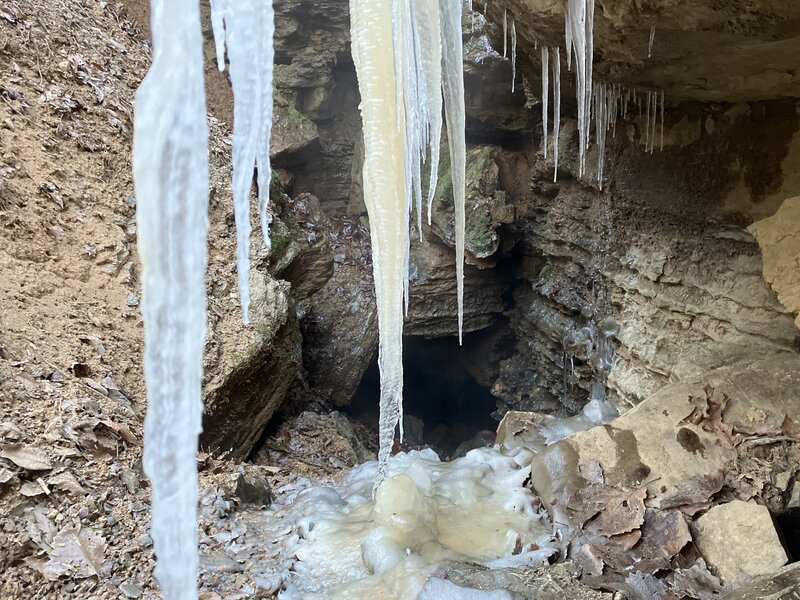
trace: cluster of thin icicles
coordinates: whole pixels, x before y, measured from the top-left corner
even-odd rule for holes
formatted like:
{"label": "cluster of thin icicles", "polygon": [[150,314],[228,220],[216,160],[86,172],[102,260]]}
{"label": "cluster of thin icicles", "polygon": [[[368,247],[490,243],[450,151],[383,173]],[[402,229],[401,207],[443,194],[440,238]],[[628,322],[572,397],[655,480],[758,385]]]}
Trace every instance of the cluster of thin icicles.
{"label": "cluster of thin icicles", "polygon": [[[564,0],[566,56],[567,70],[571,72],[574,55],[578,114],[579,150],[579,177],[586,175],[586,152],[589,148],[592,116],[595,123],[595,140],[598,146],[597,183],[602,190],[604,178],[606,136],[609,131],[616,137],[616,119],[627,117],[629,104],[637,105],[641,117],[644,104],[646,113],[644,138],[646,151],[653,152],[656,143],[657,121],[660,113],[661,138],[660,146],[663,151],[665,101],[663,91],[639,91],[616,84],[593,82],[593,46],[594,0]],[[543,145],[544,155],[547,159],[551,140],[555,182],[558,175],[561,96],[561,48],[541,46],[541,66]],[[517,39],[515,22],[512,17],[510,33],[512,72],[512,94],[516,86],[516,55]],[[508,10],[503,11],[503,57],[507,59],[509,43]],[[655,25],[650,30],[647,58],[651,58],[655,37]],[[550,118],[550,92],[551,88],[553,101],[552,136],[548,139]],[[484,0],[484,16],[489,2]]]}

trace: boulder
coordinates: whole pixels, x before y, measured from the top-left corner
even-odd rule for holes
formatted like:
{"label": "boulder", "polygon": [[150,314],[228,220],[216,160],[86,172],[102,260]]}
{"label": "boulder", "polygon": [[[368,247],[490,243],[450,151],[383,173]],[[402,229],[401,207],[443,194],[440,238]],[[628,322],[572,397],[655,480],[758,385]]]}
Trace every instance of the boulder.
{"label": "boulder", "polygon": [[213,321],[205,361],[214,368],[206,368],[205,405],[201,446],[215,452],[226,452],[234,460],[245,460],[250,453],[269,421],[281,405],[291,384],[299,372],[301,365],[301,338],[298,322],[289,300],[289,284],[278,281],[254,269],[251,275],[251,326],[243,327],[239,311],[226,314],[218,321]]}
{"label": "boulder", "polygon": [[597,470],[591,465],[599,465],[605,484],[633,489],[646,488],[648,506],[661,509],[678,508],[690,515],[707,506],[711,497],[723,487],[725,472],[736,458],[740,433],[781,434],[782,428],[800,418],[797,391],[800,387],[800,356],[788,354],[741,361],[733,366],[713,370],[693,383],[680,383],[667,386],[607,425],[581,432],[548,447],[533,458],[532,485],[556,519],[568,510],[568,503],[587,483],[584,473]]}
{"label": "boulder", "polygon": [[780,541],[768,509],[755,503],[735,500],[728,503],[715,506],[696,520],[693,527],[694,543],[707,562],[723,582],[731,583],[773,573],[786,564],[788,557]]}

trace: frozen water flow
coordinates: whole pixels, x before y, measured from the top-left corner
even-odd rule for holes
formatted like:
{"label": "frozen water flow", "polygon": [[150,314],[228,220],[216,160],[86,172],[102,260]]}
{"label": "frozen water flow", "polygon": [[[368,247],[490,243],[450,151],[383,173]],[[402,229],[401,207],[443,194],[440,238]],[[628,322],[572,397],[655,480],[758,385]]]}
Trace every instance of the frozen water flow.
{"label": "frozen water flow", "polygon": [[648,58],[652,58],[652,53],[655,37],[656,30],[656,26],[654,24],[651,28],[650,32],[648,48]]}
{"label": "frozen water flow", "polygon": [[230,74],[234,98],[233,175],[233,197],[235,218],[237,227],[237,274],[244,323],[249,323],[249,253],[251,228],[250,217],[250,196],[254,169],[258,166],[258,200],[260,219],[265,247],[269,249],[269,218],[268,205],[271,168],[269,157],[269,143],[272,121],[272,89],[274,54],[273,44],[274,16],[272,0],[238,0],[234,5],[228,0],[215,0],[212,4],[212,24],[214,29],[218,66],[224,71],[224,53],[226,48],[230,64]]}
{"label": "frozen water flow", "polygon": [[196,0],[152,0],[153,63],[136,96],[133,168],[137,205],[137,226],[142,272],[145,342],[144,367],[148,399],[145,427],[144,467],[152,486],[152,516],[151,533],[158,558],[155,572],[166,600],[196,599],[198,566],[196,528],[197,482],[196,455],[202,415],[201,387],[205,326],[205,285],[208,194],[207,128],[199,5]]}
{"label": "frozen water flow", "polygon": [[[280,597],[285,600],[327,598],[346,600],[368,598],[405,600],[473,597],[458,595],[419,595],[433,577],[437,566],[446,562],[467,562],[493,568],[542,565],[556,550],[551,526],[540,507],[539,500],[524,483],[530,474],[531,452],[522,447],[503,451],[497,447],[472,450],[465,457],[443,463],[431,449],[397,454],[388,461],[386,477],[371,500],[370,493],[378,466],[373,462],[353,468],[344,480],[330,488],[307,488],[285,512],[276,541],[283,563],[286,591]],[[462,594],[463,588],[449,588],[449,594]]]}

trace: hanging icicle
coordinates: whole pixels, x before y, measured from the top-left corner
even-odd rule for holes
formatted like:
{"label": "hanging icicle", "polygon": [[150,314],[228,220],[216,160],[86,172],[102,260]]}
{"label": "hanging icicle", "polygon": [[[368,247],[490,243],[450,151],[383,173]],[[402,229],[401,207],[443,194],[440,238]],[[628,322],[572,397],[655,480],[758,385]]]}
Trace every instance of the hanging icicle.
{"label": "hanging icicle", "polygon": [[648,58],[652,58],[652,52],[654,44],[656,30],[656,26],[654,24],[651,28],[650,32],[648,48]]}
{"label": "hanging icicle", "polygon": [[565,28],[565,35],[575,53],[576,65],[576,99],[578,107],[579,151],[579,176],[583,176],[585,169],[586,150],[589,143],[590,119],[592,106],[593,38],[594,0],[567,0],[565,8],[566,23]]}
{"label": "hanging icicle", "polygon": [[250,268],[249,253],[251,228],[250,219],[250,195],[254,169],[258,171],[258,202],[264,247],[270,249],[269,229],[270,217],[268,208],[271,167],[268,150],[272,124],[273,62],[274,14],[272,0],[239,0],[234,3],[230,0],[212,0],[211,8],[218,67],[222,71],[225,67],[224,57],[226,48],[230,64],[230,74],[234,98],[233,173],[233,197],[237,236],[237,275],[244,323],[249,324],[249,276]]}
{"label": "hanging icicle", "polygon": [[[398,423],[402,440],[402,358],[403,298],[407,303],[409,252],[409,216],[416,197],[417,212],[421,214],[421,162],[428,146],[433,163],[438,161],[442,105],[446,116],[452,173],[456,228],[456,265],[460,339],[463,322],[463,263],[464,253],[466,148],[461,19],[463,3],[446,0],[350,0],[352,49],[362,99],[361,108],[365,144],[364,193],[372,235],[373,266],[378,306],[381,395],[379,470],[376,487],[383,478]],[[429,218],[437,168],[431,164],[431,182],[428,192]]]}
{"label": "hanging icicle", "polygon": [[462,344],[463,319],[465,231],[466,219],[465,205],[466,183],[466,158],[464,81],[463,72],[463,44],[461,32],[461,12],[459,3],[446,0],[439,0],[442,26],[443,90],[451,162],[455,212],[458,330],[459,344]]}
{"label": "hanging icicle", "polygon": [[144,369],[148,402],[145,424],[144,469],[150,480],[152,493],[151,534],[157,556],[156,573],[165,600],[192,600],[197,598],[197,477],[196,454],[202,414],[201,386],[205,328],[206,290],[205,286],[208,197],[208,131],[206,118],[201,27],[197,0],[152,0],[153,63],[136,95],[133,164],[137,209],[138,248],[142,266],[142,306],[145,340]]}
{"label": "hanging icicle", "polygon": [[515,90],[516,70],[516,56],[517,42],[515,22],[512,18],[511,33],[511,51],[512,73],[512,83],[511,90],[513,95]]}
{"label": "hanging icicle", "polygon": [[542,112],[543,134],[543,140],[544,158],[546,159],[548,155],[548,127],[549,77],[549,48],[542,46],[541,51],[541,61],[542,65],[541,69],[542,89]]}
{"label": "hanging icicle", "polygon": [[561,83],[560,52],[560,48],[556,47],[553,55],[553,88],[554,108],[553,131],[552,139],[553,147],[554,169],[554,182],[557,181],[559,157],[560,116]]}
{"label": "hanging icicle", "polygon": [[660,146],[660,150],[663,151],[664,145],[664,135],[665,113],[665,94],[663,90],[661,92],[661,113]]}
{"label": "hanging icicle", "polygon": [[508,26],[507,13],[507,9],[504,9],[503,20],[503,58],[507,58],[508,40]]}

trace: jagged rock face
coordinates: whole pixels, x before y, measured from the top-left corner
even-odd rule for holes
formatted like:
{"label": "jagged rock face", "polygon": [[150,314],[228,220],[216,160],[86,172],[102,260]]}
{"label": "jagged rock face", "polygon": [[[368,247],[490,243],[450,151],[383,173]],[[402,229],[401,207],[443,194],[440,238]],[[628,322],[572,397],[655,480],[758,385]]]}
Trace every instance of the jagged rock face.
{"label": "jagged rock face", "polygon": [[[275,0],[276,47],[275,86],[280,99],[274,124],[285,137],[292,137],[297,143],[283,164],[292,167],[295,178],[290,193],[308,192],[319,198],[325,212],[343,214],[348,201],[351,182],[350,176],[354,143],[360,130],[358,87],[349,47],[349,4],[343,0]],[[302,123],[303,136],[291,135],[298,127]]]}
{"label": "jagged rock face", "polygon": [[[742,353],[798,352],[798,334],[791,317],[761,276],[762,258],[755,240],[743,227],[793,189],[796,169],[791,158],[796,140],[774,137],[765,152],[746,156],[739,149],[755,145],[764,126],[797,130],[797,118],[774,107],[754,107],[749,112],[707,110],[698,114],[674,114],[668,119],[663,153],[645,154],[635,136],[636,119],[618,123],[618,133],[607,153],[607,186],[602,194],[593,186],[575,179],[574,127],[567,126],[561,140],[564,167],[557,184],[544,180],[550,169],[539,154],[532,173],[530,205],[516,208],[525,254],[510,314],[511,326],[518,338],[516,353],[501,364],[501,373],[494,389],[501,409],[544,410],[574,412],[585,400],[590,390],[591,370],[584,361],[565,357],[562,341],[569,332],[610,313],[622,325],[616,349],[619,358],[608,383],[622,407],[639,402],[675,377],[726,364]],[[752,115],[763,110],[776,116],[763,122]],[[761,173],[746,185],[747,173]],[[696,133],[687,136],[692,122]],[[592,151],[589,164],[597,157]]]}
{"label": "jagged rock face", "polygon": [[[800,79],[795,74],[798,65],[796,49],[800,39],[800,4],[781,0],[750,2],[739,0],[646,0],[634,3],[627,0],[604,0],[596,3],[594,35],[596,75],[601,81],[625,84],[632,87],[667,90],[668,101],[736,102],[765,100],[800,96]],[[549,46],[564,46],[564,4],[562,0],[490,0],[488,18],[497,25],[501,25],[504,10],[508,10],[509,23],[515,21],[519,42],[519,53],[538,65],[534,44],[536,39]],[[652,56],[647,58],[651,27],[656,27]]]}
{"label": "jagged rock face", "polygon": [[778,294],[778,298],[785,307],[798,315],[795,322],[800,328],[800,275],[800,197],[794,197],[786,200],[775,215],[757,222],[750,226],[749,230],[753,233],[762,249],[764,257],[764,277]]}

